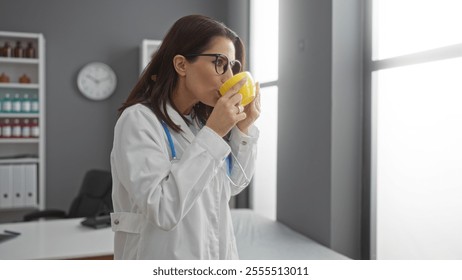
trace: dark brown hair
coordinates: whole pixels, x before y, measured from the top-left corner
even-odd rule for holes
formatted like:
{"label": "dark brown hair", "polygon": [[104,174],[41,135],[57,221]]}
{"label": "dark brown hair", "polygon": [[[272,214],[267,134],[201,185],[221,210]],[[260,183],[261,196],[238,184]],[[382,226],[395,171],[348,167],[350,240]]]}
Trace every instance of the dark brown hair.
{"label": "dark brown hair", "polygon": [[[218,37],[225,37],[231,40],[235,47],[235,55],[237,60],[241,61],[244,69],[245,61],[245,50],[242,42],[236,34],[222,23],[208,17],[199,15],[190,15],[181,18],[175,22],[165,37],[161,45],[147,66],[126,100],[119,109],[119,115],[128,107],[138,103],[141,103],[149,107],[159,119],[163,121],[171,128],[177,132],[181,132],[181,128],[173,122],[166,112],[167,103],[170,102],[173,108],[178,111],[172,101],[172,94],[178,82],[178,76],[173,65],[173,59],[176,54],[184,55],[196,53],[201,53],[207,49],[213,38]],[[194,111],[199,120],[205,124],[213,108],[200,102],[194,106]],[[190,61],[194,61],[197,57],[186,58]]]}

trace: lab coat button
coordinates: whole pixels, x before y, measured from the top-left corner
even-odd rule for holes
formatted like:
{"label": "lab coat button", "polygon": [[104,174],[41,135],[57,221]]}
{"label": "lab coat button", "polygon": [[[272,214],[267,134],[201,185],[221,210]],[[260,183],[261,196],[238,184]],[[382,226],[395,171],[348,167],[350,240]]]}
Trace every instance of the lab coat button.
{"label": "lab coat button", "polygon": [[117,218],[115,221],[114,219],[114,224],[117,225],[119,224],[119,220]]}
{"label": "lab coat button", "polygon": [[247,142],[246,141],[242,141],[241,144],[243,145],[247,145]]}

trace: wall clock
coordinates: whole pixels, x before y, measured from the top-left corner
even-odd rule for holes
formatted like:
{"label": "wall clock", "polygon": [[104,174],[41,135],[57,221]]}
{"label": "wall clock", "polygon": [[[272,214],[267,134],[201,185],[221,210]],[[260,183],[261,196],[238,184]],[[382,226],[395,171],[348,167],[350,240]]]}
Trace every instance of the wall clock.
{"label": "wall clock", "polygon": [[92,100],[103,100],[107,98],[113,94],[115,90],[117,83],[117,78],[115,73],[109,65],[99,62],[92,62],[85,65],[79,72],[77,78],[77,84],[78,88],[83,95],[88,98]]}

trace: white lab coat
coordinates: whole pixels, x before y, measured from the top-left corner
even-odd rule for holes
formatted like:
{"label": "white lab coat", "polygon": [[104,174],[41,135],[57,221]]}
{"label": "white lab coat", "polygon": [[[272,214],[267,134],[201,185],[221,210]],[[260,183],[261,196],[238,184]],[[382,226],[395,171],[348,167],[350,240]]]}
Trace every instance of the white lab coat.
{"label": "white lab coat", "polygon": [[[231,196],[239,193],[244,187],[237,188],[231,184],[226,176],[226,165],[225,160],[231,149],[250,179],[254,172],[257,142],[259,131],[254,125],[249,130],[249,135],[245,135],[235,127],[232,131],[229,144],[206,125],[195,136],[179,114],[169,105],[167,111],[174,122],[185,132],[177,133],[170,128],[178,159],[171,161],[171,153],[166,134],[160,122],[151,110],[144,105],[136,104],[124,110],[115,127],[113,147],[111,154],[111,168],[113,180],[113,199],[114,211],[111,215],[112,228],[115,233],[114,259],[237,259],[238,256],[228,201]],[[238,184],[246,180],[234,161],[231,177]]]}

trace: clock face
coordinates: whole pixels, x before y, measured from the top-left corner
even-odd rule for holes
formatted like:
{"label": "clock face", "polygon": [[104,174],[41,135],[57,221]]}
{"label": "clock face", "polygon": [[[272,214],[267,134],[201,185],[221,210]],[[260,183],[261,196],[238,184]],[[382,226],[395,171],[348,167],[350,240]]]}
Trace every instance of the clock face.
{"label": "clock face", "polygon": [[77,80],[77,84],[78,88],[82,93],[86,97],[93,100],[102,100],[108,98],[114,91],[116,87],[117,83],[117,79],[115,74],[113,70],[107,65],[103,63],[98,62],[94,62],[86,65],[81,69],[78,75]]}

